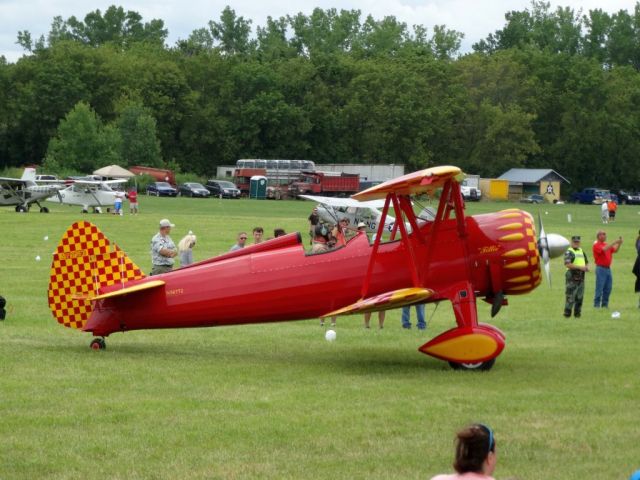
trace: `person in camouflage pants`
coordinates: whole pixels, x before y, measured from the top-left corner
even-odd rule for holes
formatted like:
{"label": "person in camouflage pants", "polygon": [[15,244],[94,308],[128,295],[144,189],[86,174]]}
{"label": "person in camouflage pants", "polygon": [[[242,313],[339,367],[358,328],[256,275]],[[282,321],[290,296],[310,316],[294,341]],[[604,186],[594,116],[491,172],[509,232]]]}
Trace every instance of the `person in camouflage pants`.
{"label": "person in camouflage pants", "polygon": [[588,262],[585,252],[581,249],[580,244],[581,240],[580,236],[573,236],[571,240],[571,245],[564,254],[564,262],[567,269],[565,276],[566,285],[565,290],[566,301],[565,299],[564,317],[570,318],[573,310],[574,318],[580,318],[584,294],[584,285],[585,273],[589,271]]}

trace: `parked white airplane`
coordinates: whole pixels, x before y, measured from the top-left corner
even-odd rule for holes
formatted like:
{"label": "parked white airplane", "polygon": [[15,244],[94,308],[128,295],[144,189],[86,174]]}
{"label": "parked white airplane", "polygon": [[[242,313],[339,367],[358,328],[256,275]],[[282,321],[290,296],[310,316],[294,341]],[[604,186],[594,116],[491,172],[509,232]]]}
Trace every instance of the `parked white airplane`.
{"label": "parked white airplane", "polygon": [[117,194],[122,194],[121,192],[117,192],[111,188],[111,185],[126,183],[126,179],[104,181],[89,179],[74,179],[72,184],[60,191],[58,196],[47,197],[47,201],[70,205],[77,205],[82,207],[82,213],[87,213],[90,206],[93,208],[94,213],[101,213],[101,207],[106,206],[112,207]]}
{"label": "parked white airplane", "polygon": [[31,168],[26,168],[23,173],[21,179],[0,177],[0,206],[15,206],[16,212],[25,212],[29,211],[31,203],[36,203],[40,208],[40,213],[48,213],[49,209],[40,205],[39,201],[56,194],[59,194],[59,190],[65,187],[59,183],[37,184],[36,179],[35,169]]}
{"label": "parked white airplane", "polygon": [[[382,215],[381,210],[384,206],[385,200],[376,200],[361,202],[351,198],[326,197],[322,196],[304,195],[299,195],[300,198],[313,201],[319,204],[317,206],[318,213],[322,221],[326,223],[337,224],[341,218],[347,218],[351,227],[355,227],[361,222],[365,223],[368,232],[372,233],[376,232],[380,223]],[[417,217],[418,220],[427,222],[435,220],[435,211],[430,207],[425,207]],[[388,232],[392,232],[395,221],[394,217],[387,215],[384,225],[384,230]],[[412,228],[407,224],[409,231]]]}

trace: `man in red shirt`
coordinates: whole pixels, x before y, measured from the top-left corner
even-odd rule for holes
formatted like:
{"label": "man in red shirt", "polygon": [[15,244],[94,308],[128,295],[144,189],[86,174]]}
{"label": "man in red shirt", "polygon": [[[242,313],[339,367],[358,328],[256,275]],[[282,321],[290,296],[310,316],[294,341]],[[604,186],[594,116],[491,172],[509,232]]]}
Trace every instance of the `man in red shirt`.
{"label": "man in red shirt", "polygon": [[603,307],[608,308],[609,298],[612,288],[612,277],[610,268],[613,254],[618,251],[623,241],[622,236],[610,244],[606,244],[606,232],[600,229],[597,233],[597,238],[593,245],[593,254],[596,265],[596,281],[594,301],[594,307],[597,308]]}

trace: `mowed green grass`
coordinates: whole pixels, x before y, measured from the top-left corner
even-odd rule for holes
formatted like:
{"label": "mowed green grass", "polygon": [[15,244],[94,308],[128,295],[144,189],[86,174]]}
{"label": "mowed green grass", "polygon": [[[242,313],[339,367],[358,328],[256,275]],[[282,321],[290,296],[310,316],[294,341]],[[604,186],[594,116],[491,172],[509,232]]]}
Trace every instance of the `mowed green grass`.
{"label": "mowed green grass", "polygon": [[[640,207],[620,206],[616,223],[608,226],[610,239],[622,234],[626,241],[614,262],[614,290],[609,311],[594,311],[592,305],[594,277],[589,273],[583,319],[563,319],[564,270],[560,258],[552,261],[553,287],[544,284],[531,294],[510,297],[510,304],[491,320],[487,303],[479,302],[480,320],[492,322],[507,334],[507,347],[490,372],[455,372],[445,363],[418,353],[417,347],[455,324],[450,303],[427,307],[429,325],[426,332],[401,330],[399,311],[388,312],[385,330],[363,330],[361,316],[338,319],[336,343],[327,342],[317,320],[261,325],[185,330],[132,332],[108,337],[106,351],[93,352],[88,347],[91,336],[59,326],[48,311],[46,294],[51,254],[64,230],[77,219],[93,220],[111,240],[119,244],[144,271],[150,271],[149,242],[160,218],[167,217],[177,225],[172,234],[176,243],[190,228],[198,235],[197,260],[226,251],[235,241],[236,232],[261,224],[269,237],[274,227],[306,232],[310,202],[142,198],[139,216],[81,215],[78,208],[50,205],[52,214],[16,214],[11,208],[0,209],[0,291],[9,301],[8,319],[0,323],[0,479],[176,479],[282,479],[423,479],[451,469],[454,431],[470,422],[483,421],[495,428],[499,458],[495,478],[542,479],[623,479],[640,466],[640,401],[638,347],[640,315],[631,272],[635,240],[640,222]],[[547,232],[582,235],[588,248],[600,226],[598,206],[524,206],[534,213],[541,212]],[[468,213],[490,212],[513,204],[467,204]],[[609,317],[614,310],[622,312],[619,320]]]}

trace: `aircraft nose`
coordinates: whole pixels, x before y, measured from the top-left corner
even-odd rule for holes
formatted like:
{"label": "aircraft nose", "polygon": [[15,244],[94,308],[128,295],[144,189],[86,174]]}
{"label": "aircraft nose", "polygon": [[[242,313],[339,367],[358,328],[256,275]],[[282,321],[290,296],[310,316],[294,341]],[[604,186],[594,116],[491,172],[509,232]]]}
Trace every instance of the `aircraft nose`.
{"label": "aircraft nose", "polygon": [[566,238],[558,234],[550,233],[546,235],[549,253],[550,258],[555,258],[561,256],[567,250],[569,246],[569,242]]}

